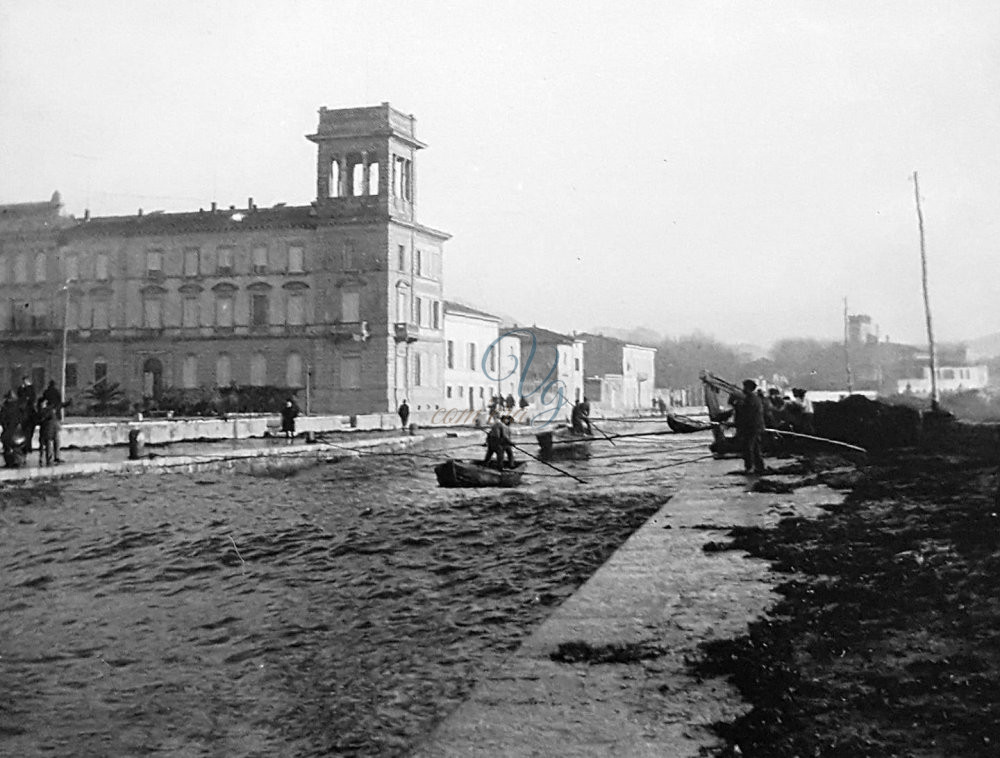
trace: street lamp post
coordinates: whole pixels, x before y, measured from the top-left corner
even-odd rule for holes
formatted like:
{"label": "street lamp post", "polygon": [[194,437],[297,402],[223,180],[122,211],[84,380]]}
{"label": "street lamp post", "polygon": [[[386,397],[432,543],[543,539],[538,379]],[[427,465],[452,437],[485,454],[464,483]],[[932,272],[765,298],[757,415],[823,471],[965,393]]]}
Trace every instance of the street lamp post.
{"label": "street lamp post", "polygon": [[60,390],[62,399],[62,403],[59,409],[60,422],[64,420],[64,408],[66,400],[67,349],[68,347],[68,331],[69,327],[68,314],[70,294],[70,284],[73,279],[67,279],[62,288],[64,295],[64,313],[62,335],[61,374]]}

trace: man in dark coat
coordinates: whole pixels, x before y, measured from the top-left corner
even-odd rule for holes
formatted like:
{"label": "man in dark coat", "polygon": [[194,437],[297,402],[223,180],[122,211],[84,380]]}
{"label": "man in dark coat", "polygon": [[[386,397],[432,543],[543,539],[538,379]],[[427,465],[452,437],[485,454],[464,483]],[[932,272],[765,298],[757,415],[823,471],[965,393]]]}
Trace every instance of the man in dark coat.
{"label": "man in dark coat", "polygon": [[282,431],[285,437],[291,440],[295,435],[295,420],[299,414],[299,408],[292,397],[288,397],[281,411],[282,427]]}
{"label": "man in dark coat", "polygon": [[495,421],[487,433],[487,451],[483,466],[489,464],[495,454],[497,461],[497,468],[502,470],[504,466],[504,460],[506,456],[508,468],[513,468],[515,464],[513,453],[513,444],[509,425],[512,420],[511,416],[505,414]]}
{"label": "man in dark coat", "polygon": [[29,378],[25,375],[17,392],[18,399],[21,404],[21,427],[26,439],[26,452],[30,453],[32,449],[32,442],[36,425],[35,416],[38,396]]}
{"label": "man in dark coat", "polygon": [[410,415],[410,409],[406,399],[404,399],[398,409],[398,414],[401,421],[401,425],[404,431],[407,429],[408,420]]}
{"label": "man in dark coat", "polygon": [[742,383],[743,396],[735,405],[735,425],[742,444],[745,471],[749,473],[763,474],[765,470],[763,459],[762,447],[765,422],[763,399],[756,393],[756,384],[753,380],[747,379]]}

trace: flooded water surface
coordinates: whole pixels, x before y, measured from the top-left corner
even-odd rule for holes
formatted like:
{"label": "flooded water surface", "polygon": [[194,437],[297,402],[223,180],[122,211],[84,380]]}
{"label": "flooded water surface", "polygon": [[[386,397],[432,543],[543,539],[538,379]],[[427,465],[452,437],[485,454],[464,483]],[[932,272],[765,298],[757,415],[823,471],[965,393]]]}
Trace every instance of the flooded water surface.
{"label": "flooded water surface", "polygon": [[[668,498],[684,467],[661,467],[698,454],[669,437],[603,445],[594,460],[556,464],[589,480],[582,486],[535,462],[518,490],[443,490],[436,485],[432,465],[443,453],[365,457],[306,468],[286,477],[217,472],[78,479],[0,491],[0,755],[203,756],[401,755],[463,699],[483,670],[498,663]],[[481,448],[458,450],[460,456],[479,456]]]}

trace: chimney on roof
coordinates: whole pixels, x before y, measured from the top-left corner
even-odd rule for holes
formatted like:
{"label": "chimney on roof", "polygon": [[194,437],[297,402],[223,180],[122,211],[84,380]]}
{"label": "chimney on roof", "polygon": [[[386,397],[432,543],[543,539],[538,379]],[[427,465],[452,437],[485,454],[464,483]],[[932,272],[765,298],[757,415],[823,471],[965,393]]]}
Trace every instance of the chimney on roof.
{"label": "chimney on roof", "polygon": [[139,208],[138,211],[137,215],[140,217],[144,216],[143,215],[143,211],[142,208]]}
{"label": "chimney on roof", "polygon": [[215,213],[217,209],[217,203],[216,201],[212,201],[211,206],[211,213]]}
{"label": "chimney on roof", "polygon": [[84,214],[84,221],[89,221],[90,219],[90,211],[89,209],[85,209]]}
{"label": "chimney on roof", "polygon": [[247,204],[248,210],[253,210],[254,208],[253,198],[252,197],[248,197],[248,202]]}
{"label": "chimney on roof", "polygon": [[229,210],[234,211],[236,208],[236,206],[234,205],[230,205],[229,208]]}

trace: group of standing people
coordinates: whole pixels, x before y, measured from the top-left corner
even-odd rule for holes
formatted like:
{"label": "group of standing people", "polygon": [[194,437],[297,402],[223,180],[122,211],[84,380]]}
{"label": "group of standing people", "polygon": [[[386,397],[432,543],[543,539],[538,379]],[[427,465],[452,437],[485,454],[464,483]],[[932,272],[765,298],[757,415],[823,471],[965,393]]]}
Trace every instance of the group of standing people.
{"label": "group of standing people", "polygon": [[64,405],[61,394],[54,381],[51,381],[39,397],[29,378],[24,377],[20,386],[15,390],[9,391],[0,405],[0,444],[5,465],[9,467],[22,467],[32,451],[35,430],[38,429],[39,465],[54,465],[62,462],[60,456],[60,415]]}
{"label": "group of standing people", "polygon": [[742,397],[730,397],[733,410],[734,422],[743,453],[745,472],[761,475],[765,470],[763,458],[763,439],[766,428],[809,435],[814,433],[812,402],[806,398],[806,390],[798,388],[792,389],[792,398],[786,398],[779,388],[771,388],[766,398],[754,380],[746,379],[742,385]]}

